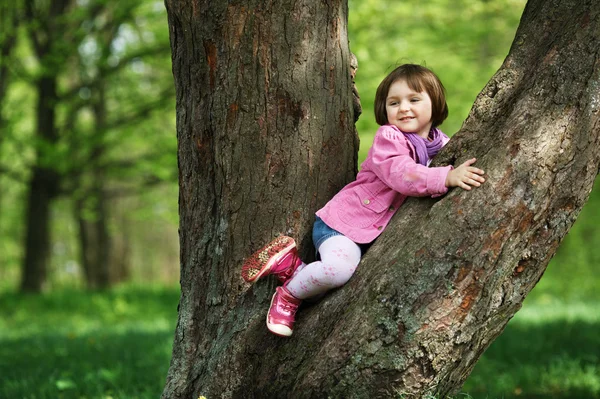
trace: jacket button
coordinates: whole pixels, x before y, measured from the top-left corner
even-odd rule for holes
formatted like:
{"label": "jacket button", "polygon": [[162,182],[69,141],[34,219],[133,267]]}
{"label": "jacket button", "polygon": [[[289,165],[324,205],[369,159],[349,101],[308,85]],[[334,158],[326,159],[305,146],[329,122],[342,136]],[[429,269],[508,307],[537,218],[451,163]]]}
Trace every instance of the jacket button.
{"label": "jacket button", "polygon": [[366,205],[369,205],[370,204],[370,200],[369,199],[365,199],[364,201],[363,199],[363,203]]}
{"label": "jacket button", "polygon": [[378,226],[377,228],[378,230],[382,230],[383,228],[383,226]]}
{"label": "jacket button", "polygon": [[394,207],[392,206],[391,206],[387,209],[390,211],[394,211]]}

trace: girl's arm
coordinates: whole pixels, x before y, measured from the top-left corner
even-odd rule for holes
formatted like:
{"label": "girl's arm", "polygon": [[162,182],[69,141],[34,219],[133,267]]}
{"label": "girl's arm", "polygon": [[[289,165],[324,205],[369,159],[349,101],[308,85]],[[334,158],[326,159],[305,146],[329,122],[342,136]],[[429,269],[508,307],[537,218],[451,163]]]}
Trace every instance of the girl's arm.
{"label": "girl's arm", "polygon": [[410,148],[407,140],[402,133],[389,126],[382,126],[376,134],[371,150],[372,160],[372,168],[375,173],[387,186],[404,195],[411,196],[432,196],[436,197],[445,194],[448,189],[446,182],[449,173],[453,168],[452,166],[438,167],[426,167],[414,161],[410,154]]}

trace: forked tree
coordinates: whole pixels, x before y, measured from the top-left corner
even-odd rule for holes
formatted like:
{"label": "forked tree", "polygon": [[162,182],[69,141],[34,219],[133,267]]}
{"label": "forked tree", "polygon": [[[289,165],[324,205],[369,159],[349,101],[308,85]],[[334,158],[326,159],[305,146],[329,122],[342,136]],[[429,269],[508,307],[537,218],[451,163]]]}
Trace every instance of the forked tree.
{"label": "forked tree", "polygon": [[243,0],[232,2],[167,0],[177,104],[177,125],[180,186],[181,299],[172,359],[163,398],[231,397],[236,398],[293,397],[420,397],[433,392],[441,397],[458,391],[485,349],[499,335],[538,280],[587,199],[599,168],[600,46],[600,2],[592,0],[529,0],[507,59],[479,95],[465,124],[434,161],[437,165],[462,163],[467,155],[478,157],[478,166],[486,171],[487,183],[469,193],[456,188],[440,199],[409,199],[364,258],[350,282],[315,305],[300,310],[294,334],[289,340],[268,333],[264,319],[276,281],[268,280],[249,287],[240,277],[242,260],[277,234],[285,233],[297,239],[306,259],[313,252],[309,237],[314,212],[355,175],[357,140],[354,126],[347,32],[347,4],[346,0],[262,1]]}

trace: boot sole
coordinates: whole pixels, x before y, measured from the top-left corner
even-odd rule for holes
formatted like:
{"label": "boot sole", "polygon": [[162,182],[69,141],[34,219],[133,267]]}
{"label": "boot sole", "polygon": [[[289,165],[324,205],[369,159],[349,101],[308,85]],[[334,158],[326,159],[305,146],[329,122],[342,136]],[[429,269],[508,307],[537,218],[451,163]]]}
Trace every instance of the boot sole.
{"label": "boot sole", "polygon": [[264,247],[254,253],[244,263],[242,267],[242,278],[247,282],[251,283],[256,281],[262,277],[268,274],[274,264],[278,262],[281,258],[294,248],[297,246],[293,238],[285,236],[281,236],[272,241]]}

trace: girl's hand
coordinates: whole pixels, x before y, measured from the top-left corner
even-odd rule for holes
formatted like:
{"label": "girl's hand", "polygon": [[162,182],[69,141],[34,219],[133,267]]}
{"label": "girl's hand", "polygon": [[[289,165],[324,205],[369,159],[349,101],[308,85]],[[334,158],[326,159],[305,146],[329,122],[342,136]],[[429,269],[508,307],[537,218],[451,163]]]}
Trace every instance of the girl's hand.
{"label": "girl's hand", "polygon": [[475,167],[469,166],[476,162],[476,158],[468,160],[448,173],[445,183],[446,187],[460,187],[466,190],[471,190],[471,186],[479,187],[485,180],[482,176],[484,171]]}

